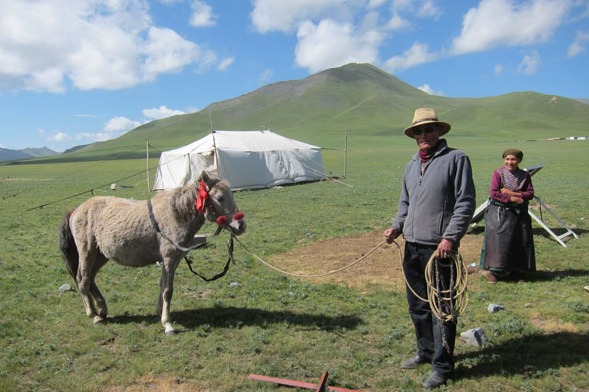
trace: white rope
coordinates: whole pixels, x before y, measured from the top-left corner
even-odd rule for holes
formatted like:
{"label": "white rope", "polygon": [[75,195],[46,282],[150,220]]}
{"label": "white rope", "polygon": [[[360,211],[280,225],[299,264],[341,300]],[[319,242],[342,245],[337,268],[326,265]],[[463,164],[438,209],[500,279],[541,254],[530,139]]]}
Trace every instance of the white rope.
{"label": "white rope", "polygon": [[[451,252],[450,260],[456,272],[455,279],[452,283],[450,288],[446,290],[441,290],[437,285],[435,264],[437,261],[437,254],[434,252],[426,265],[425,276],[428,298],[424,298],[415,292],[407,280],[404,270],[401,257],[401,263],[403,271],[403,277],[406,285],[416,298],[424,302],[428,302],[433,314],[439,319],[443,321],[449,321],[453,319],[464,312],[468,303],[468,294],[467,290],[468,282],[468,274],[460,253],[456,252]],[[454,310],[448,314],[441,307],[442,303],[447,303]],[[394,240],[393,242],[399,250],[399,254],[402,254],[399,246]]]}
{"label": "white rope", "polygon": [[385,241],[381,242],[360,258],[349,264],[341,268],[324,273],[318,274],[304,274],[292,273],[281,269],[272,265],[253,253],[235,236],[235,240],[252,256],[257,260],[266,266],[270,268],[283,274],[296,277],[307,278],[317,278],[326,276],[334,274],[350,268],[363,260],[376,251],[381,246],[387,242]]}
{"label": "white rope", "polygon": [[[446,290],[440,290],[436,283],[436,272],[435,265],[437,257],[436,253],[433,253],[426,266],[425,276],[428,294],[428,298],[424,298],[416,293],[407,281],[404,270],[401,248],[397,242],[392,242],[397,248],[401,265],[403,278],[406,285],[415,296],[422,301],[429,303],[432,313],[439,319],[443,321],[449,321],[453,319],[464,312],[468,303],[468,295],[467,291],[468,279],[467,271],[460,253],[456,252],[452,252],[449,258],[456,272],[452,287]],[[265,266],[285,275],[302,278],[316,278],[328,276],[345,270],[351,268],[365,259],[387,242],[383,240],[364,255],[351,263],[340,268],[323,273],[317,274],[302,274],[289,272],[274,266],[252,252],[240,241],[238,237],[235,237],[236,242],[243,247],[245,251]],[[450,304],[451,312],[447,314],[441,307],[442,303]]]}

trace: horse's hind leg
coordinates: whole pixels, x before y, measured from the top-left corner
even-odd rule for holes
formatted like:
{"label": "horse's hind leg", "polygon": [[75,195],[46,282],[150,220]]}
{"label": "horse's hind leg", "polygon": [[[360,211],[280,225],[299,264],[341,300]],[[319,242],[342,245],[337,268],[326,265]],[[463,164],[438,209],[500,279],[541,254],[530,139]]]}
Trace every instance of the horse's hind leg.
{"label": "horse's hind leg", "polygon": [[81,250],[80,253],[80,261],[77,276],[77,284],[85,306],[87,316],[92,318],[95,324],[100,323],[105,319],[100,316],[96,306],[97,305],[90,287],[94,284],[94,275],[93,275],[97,254],[96,250],[91,251]]}
{"label": "horse's hind leg", "polygon": [[162,267],[162,274],[160,282],[160,292],[157,304],[156,309],[161,317],[161,322],[164,328],[164,332],[167,334],[174,334],[175,330],[171,322],[170,311],[171,305],[171,301],[173,294],[173,287],[175,271],[179,261],[173,261],[165,258]]}
{"label": "horse's hind leg", "polygon": [[106,319],[108,311],[106,301],[97,286],[95,280],[96,276],[99,271],[109,260],[101,254],[98,254],[92,273],[89,290],[90,296],[93,302],[95,310],[97,314],[94,318],[94,323],[100,323]]}

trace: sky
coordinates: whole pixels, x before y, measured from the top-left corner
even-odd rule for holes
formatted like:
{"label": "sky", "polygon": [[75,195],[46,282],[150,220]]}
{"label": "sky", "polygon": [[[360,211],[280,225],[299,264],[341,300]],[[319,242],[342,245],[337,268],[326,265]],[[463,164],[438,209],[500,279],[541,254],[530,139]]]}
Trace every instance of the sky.
{"label": "sky", "polygon": [[589,0],[583,0],[141,0],[0,0],[0,148],[12,149],[47,147],[59,152],[75,146],[115,138],[142,124],[173,115],[199,111],[212,103],[237,97],[274,82],[301,79],[323,70],[351,63],[370,63],[411,85],[430,94],[449,97],[489,97],[520,91],[532,91],[571,98],[589,98]]}

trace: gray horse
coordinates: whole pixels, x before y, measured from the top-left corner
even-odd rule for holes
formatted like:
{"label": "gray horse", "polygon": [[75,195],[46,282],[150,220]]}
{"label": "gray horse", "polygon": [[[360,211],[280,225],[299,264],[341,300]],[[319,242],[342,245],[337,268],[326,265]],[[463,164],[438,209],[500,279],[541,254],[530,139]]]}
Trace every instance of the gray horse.
{"label": "gray horse", "polygon": [[215,222],[222,228],[229,230],[233,236],[245,233],[246,225],[244,214],[238,211],[230,185],[225,181],[209,175],[204,170],[198,181],[180,188],[159,193],[150,200],[138,201],[109,196],[92,197],[64,216],[59,231],[60,249],[68,271],[75,281],[84,303],[87,316],[93,318],[94,324],[103,323],[107,316],[107,304],[95,282],[95,276],[110,258],[125,266],[139,267],[162,262],[162,272],[159,295],[156,308],[166,335],[175,333],[171,322],[170,311],[175,270],[182,259],[194,244],[196,234],[206,221]]}

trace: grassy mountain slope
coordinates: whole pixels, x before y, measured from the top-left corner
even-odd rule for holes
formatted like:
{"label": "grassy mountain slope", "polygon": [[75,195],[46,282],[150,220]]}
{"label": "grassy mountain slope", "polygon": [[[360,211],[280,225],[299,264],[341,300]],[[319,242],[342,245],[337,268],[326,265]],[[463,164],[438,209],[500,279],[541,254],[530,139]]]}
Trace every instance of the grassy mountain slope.
{"label": "grassy mountain slope", "polygon": [[41,148],[27,148],[19,150],[15,150],[0,148],[0,161],[6,161],[26,159],[38,157],[44,157],[51,156],[59,154],[58,153],[46,147]]}
{"label": "grassy mountain slope", "polygon": [[87,146],[71,153],[63,154],[62,159],[68,157],[72,159],[140,157],[145,155],[145,147],[148,140],[154,154],[189,143],[205,135],[211,129],[211,120],[214,129],[240,130],[249,129],[271,129],[283,135],[329,148],[334,135],[340,136],[346,130],[366,137],[384,135],[400,135],[411,119],[415,108],[427,106],[435,107],[440,117],[454,125],[453,134],[458,137],[474,137],[492,140],[509,140],[536,139],[577,135],[589,135],[589,106],[576,100],[530,92],[518,92],[489,98],[452,98],[429,95],[369,64],[349,64],[344,66],[323,71],[303,79],[274,83],[235,98],[211,104],[199,112],[171,117],[143,125],[114,140]]}

